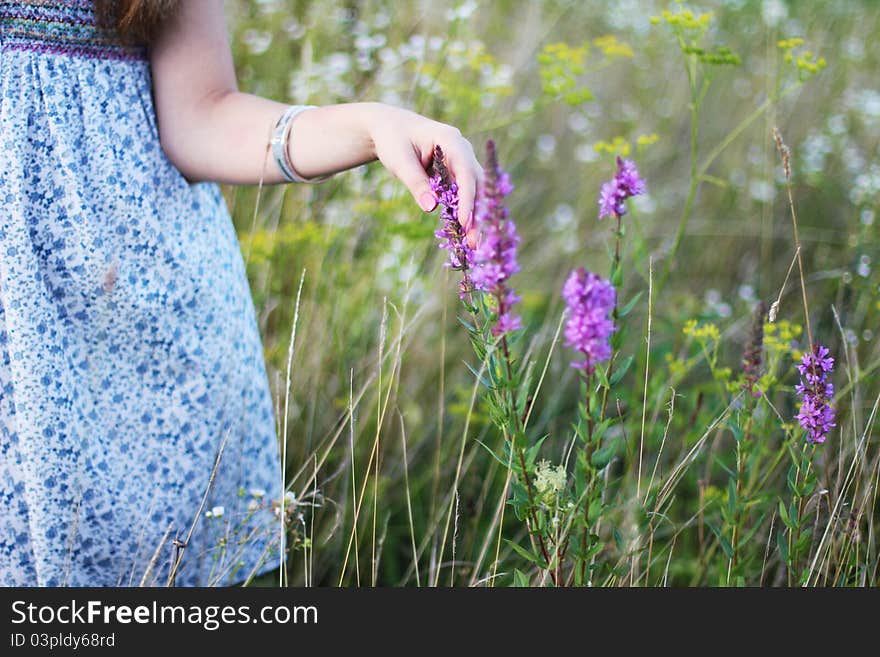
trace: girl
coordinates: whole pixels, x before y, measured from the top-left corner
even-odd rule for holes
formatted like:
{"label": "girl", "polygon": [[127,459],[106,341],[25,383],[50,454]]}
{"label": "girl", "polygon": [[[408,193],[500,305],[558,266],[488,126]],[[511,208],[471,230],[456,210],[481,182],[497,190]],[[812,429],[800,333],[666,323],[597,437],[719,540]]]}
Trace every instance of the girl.
{"label": "girl", "polygon": [[221,0],[0,1],[0,584],[9,585],[234,584],[277,565],[280,533],[273,506],[283,491],[273,411],[253,305],[236,236],[218,185],[319,181],[327,176],[378,159],[405,184],[423,211],[436,206],[425,171],[435,145],[442,146],[459,187],[463,225],[470,230],[475,195],[482,173],[470,145],[456,129],[405,110],[370,102],[312,108],[294,107],[237,91]]}

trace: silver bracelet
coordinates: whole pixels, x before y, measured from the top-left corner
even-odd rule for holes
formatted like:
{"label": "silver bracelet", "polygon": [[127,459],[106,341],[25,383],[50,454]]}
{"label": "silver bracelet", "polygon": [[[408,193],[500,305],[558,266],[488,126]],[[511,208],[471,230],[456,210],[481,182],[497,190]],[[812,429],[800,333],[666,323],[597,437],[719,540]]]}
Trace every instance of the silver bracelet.
{"label": "silver bracelet", "polygon": [[291,105],[281,116],[275,126],[270,142],[276,164],[287,182],[310,183],[317,183],[328,179],[331,175],[326,175],[309,178],[304,178],[297,174],[290,161],[288,151],[288,145],[293,119],[302,112],[309,109],[315,109],[315,105]]}

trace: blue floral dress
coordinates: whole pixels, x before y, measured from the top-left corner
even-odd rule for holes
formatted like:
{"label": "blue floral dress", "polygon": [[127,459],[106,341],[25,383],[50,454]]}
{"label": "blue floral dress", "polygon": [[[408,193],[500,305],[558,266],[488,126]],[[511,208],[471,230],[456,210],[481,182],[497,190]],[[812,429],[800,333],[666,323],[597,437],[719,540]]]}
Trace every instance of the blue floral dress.
{"label": "blue floral dress", "polygon": [[212,183],[190,184],[164,155],[159,140],[151,92],[151,73],[145,47],[125,45],[110,31],[97,27],[92,2],[80,0],[0,2],[0,584],[5,585],[201,585],[235,583],[278,564],[280,530],[273,505],[280,492],[281,475],[272,403],[255,313],[237,237],[219,187]]}

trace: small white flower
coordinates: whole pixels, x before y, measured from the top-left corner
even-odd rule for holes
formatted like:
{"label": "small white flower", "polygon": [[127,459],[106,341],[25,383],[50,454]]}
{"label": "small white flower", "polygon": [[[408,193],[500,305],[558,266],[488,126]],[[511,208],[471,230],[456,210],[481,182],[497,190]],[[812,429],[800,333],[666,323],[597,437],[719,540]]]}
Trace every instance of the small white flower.
{"label": "small white flower", "polygon": [[747,302],[751,302],[755,300],[755,291],[753,286],[746,284],[740,286],[738,293],[739,298]]}
{"label": "small white flower", "polygon": [[272,40],[272,34],[268,32],[261,32],[253,29],[249,29],[244,32],[242,36],[242,40],[251,55],[259,55],[265,53],[270,47]]}
{"label": "small white flower", "polygon": [[586,163],[595,162],[599,157],[591,143],[584,143],[575,148],[575,158],[580,162]]}
{"label": "small white flower", "polygon": [[761,9],[762,17],[766,25],[772,27],[776,26],[788,17],[788,7],[779,0],[764,0]]}
{"label": "small white flower", "polygon": [[565,488],[567,479],[565,467],[561,465],[555,466],[545,459],[537,464],[535,472],[535,487],[539,495],[548,502],[554,499]]}
{"label": "small white flower", "polygon": [[575,212],[569,204],[563,203],[558,205],[549,220],[551,230],[558,232],[569,230],[575,225]]}
{"label": "small white flower", "polygon": [[538,158],[542,161],[549,161],[555,153],[557,145],[557,140],[552,134],[543,134],[538,137],[536,144]]}
{"label": "small white flower", "polygon": [[284,495],[284,500],[286,505],[292,505],[296,504],[297,500],[295,493],[292,491],[287,491]]}
{"label": "small white flower", "polygon": [[749,188],[749,192],[752,199],[759,202],[769,203],[776,197],[776,189],[769,183],[763,180],[756,179],[751,181]]}
{"label": "small white flower", "polygon": [[223,516],[225,512],[225,508],[222,506],[216,506],[211,509],[210,513],[212,517],[216,517],[218,518]]}
{"label": "small white flower", "polygon": [[266,494],[266,490],[259,488],[251,488],[249,492],[255,498],[263,498]]}

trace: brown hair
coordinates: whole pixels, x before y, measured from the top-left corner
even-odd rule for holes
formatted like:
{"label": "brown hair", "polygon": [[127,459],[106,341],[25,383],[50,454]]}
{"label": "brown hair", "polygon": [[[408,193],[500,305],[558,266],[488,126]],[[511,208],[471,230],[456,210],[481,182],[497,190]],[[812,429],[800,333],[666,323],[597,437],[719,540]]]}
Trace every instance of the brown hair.
{"label": "brown hair", "polygon": [[123,39],[127,41],[142,43],[149,43],[155,36],[158,28],[163,20],[173,13],[179,4],[179,0],[95,0],[96,17],[99,25],[110,28],[115,28]]}

